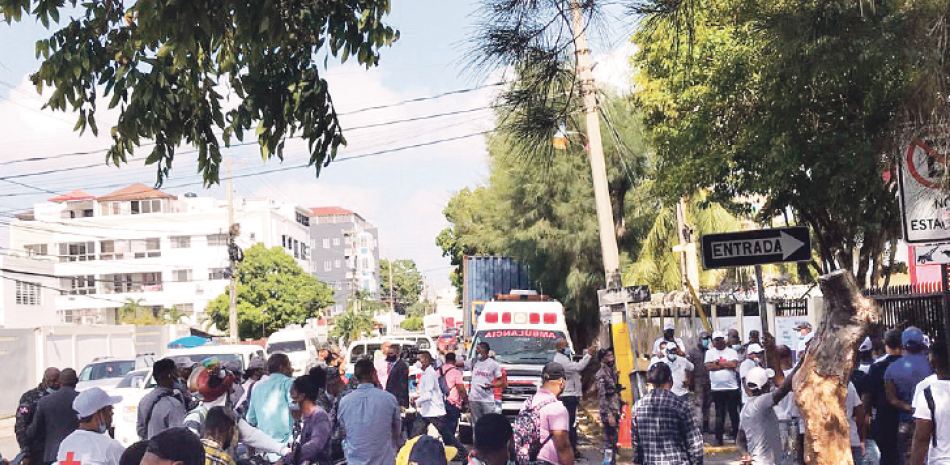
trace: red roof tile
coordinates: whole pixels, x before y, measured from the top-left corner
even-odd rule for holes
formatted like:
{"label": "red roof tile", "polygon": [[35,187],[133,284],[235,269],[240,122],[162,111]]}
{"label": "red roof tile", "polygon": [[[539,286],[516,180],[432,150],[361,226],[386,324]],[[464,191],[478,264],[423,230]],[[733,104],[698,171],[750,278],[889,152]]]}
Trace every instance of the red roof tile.
{"label": "red roof tile", "polygon": [[177,199],[177,197],[141,183],[137,183],[97,198],[98,201],[113,201],[134,200],[147,199],[164,198]]}
{"label": "red roof tile", "polygon": [[95,196],[81,189],[76,189],[67,193],[56,196],[52,198],[48,199],[48,201],[53,202],[76,201],[81,200],[90,200],[95,199]]}
{"label": "red roof tile", "polygon": [[311,216],[321,216],[340,215],[355,214],[351,211],[338,206],[328,206],[326,207],[315,207],[311,208]]}

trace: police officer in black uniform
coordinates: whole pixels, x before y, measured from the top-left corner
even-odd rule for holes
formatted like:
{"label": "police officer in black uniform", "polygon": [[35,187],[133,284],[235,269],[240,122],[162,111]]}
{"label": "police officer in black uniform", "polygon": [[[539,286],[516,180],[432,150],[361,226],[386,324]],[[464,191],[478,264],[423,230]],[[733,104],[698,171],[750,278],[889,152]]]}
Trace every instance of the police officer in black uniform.
{"label": "police officer in black uniform", "polygon": [[34,415],[38,401],[43,397],[59,389],[59,380],[60,370],[54,367],[45,369],[43,379],[37,388],[27,391],[21,396],[16,414],[15,427],[15,433],[23,458],[23,465],[38,465],[42,463],[44,444],[42,440],[32,441],[28,438],[26,433]]}

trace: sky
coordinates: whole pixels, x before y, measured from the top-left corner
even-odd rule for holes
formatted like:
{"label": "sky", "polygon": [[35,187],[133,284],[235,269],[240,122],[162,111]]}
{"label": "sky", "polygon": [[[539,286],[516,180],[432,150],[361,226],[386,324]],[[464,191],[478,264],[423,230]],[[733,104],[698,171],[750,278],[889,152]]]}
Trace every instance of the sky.
{"label": "sky", "polygon": [[[235,147],[224,152],[233,158],[234,189],[237,196],[267,197],[308,207],[338,205],[355,211],[378,227],[381,258],[414,260],[425,276],[429,290],[449,288],[450,263],[434,242],[439,232],[450,225],[441,213],[451,197],[461,189],[485,184],[488,174],[484,132],[493,129],[491,106],[502,70],[480,70],[477,77],[462,71],[468,39],[474,34],[478,1],[462,0],[441,1],[393,0],[389,22],[401,32],[401,38],[390,48],[382,50],[380,66],[369,70],[353,65],[331,65],[326,75],[348,144],[317,179],[313,168],[296,168],[309,160],[302,142],[288,142],[284,160],[262,160],[257,146]],[[104,163],[104,149],[109,147],[108,128],[117,120],[117,111],[96,113],[101,137],[73,132],[75,115],[40,109],[44,100],[29,82],[28,76],[38,68],[33,44],[51,33],[31,20],[9,26],[0,22],[0,143],[0,177],[23,174],[28,176],[0,181],[0,228],[13,213],[60,193],[80,187],[98,196],[136,182],[155,184],[155,169],[144,165],[144,155],[118,168]],[[622,90],[630,86],[629,58],[634,48],[627,39],[632,26],[616,6],[606,11],[614,30],[600,30],[592,38],[597,82]],[[193,154],[179,153],[163,190],[178,195],[188,192],[223,198],[228,194],[221,186],[203,189]],[[21,160],[77,152],[93,153],[36,161]],[[286,168],[268,175],[252,174],[279,168]],[[358,111],[373,106],[387,106],[380,110]],[[394,104],[420,98],[428,99],[412,103]],[[397,121],[421,117],[428,118],[411,122]]]}

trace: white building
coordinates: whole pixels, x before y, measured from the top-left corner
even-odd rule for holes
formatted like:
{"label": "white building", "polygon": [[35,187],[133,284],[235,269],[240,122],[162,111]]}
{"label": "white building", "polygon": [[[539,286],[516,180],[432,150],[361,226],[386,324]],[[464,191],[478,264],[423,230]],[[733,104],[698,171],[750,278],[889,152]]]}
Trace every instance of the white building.
{"label": "white building", "polygon": [[0,328],[21,328],[51,325],[59,322],[55,307],[55,303],[58,293],[59,280],[53,276],[55,262],[49,258],[32,259],[21,253],[12,252],[0,257]]}
{"label": "white building", "polygon": [[[198,326],[206,321],[205,306],[227,289],[228,281],[228,209],[225,201],[188,194],[178,197],[142,184],[135,184],[105,195],[97,196],[77,190],[35,205],[33,211],[20,215],[9,231],[12,249],[38,256],[54,257],[54,275],[58,277],[61,295],[55,297],[55,307],[60,323],[113,324],[118,320],[117,309],[130,299],[150,307],[174,307],[188,315],[186,323]],[[244,249],[260,242],[268,247],[281,246],[305,269],[309,269],[309,210],[262,198],[237,198],[234,202],[234,220],[241,226],[236,244]]]}

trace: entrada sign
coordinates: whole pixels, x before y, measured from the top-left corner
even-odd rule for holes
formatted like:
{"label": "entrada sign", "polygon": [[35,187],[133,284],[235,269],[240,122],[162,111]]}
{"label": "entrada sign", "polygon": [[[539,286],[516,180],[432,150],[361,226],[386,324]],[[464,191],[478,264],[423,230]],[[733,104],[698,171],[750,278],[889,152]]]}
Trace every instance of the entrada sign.
{"label": "entrada sign", "polygon": [[703,264],[706,269],[739,267],[770,263],[807,261],[811,259],[811,249],[810,236],[807,227],[790,227],[706,235],[702,236],[702,250]]}

